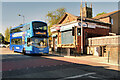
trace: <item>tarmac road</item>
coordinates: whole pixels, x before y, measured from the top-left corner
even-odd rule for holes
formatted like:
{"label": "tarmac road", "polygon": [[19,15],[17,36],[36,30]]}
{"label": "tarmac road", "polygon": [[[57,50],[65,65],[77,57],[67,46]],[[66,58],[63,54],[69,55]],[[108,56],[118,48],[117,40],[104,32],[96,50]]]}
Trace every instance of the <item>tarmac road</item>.
{"label": "tarmac road", "polygon": [[[66,57],[52,55],[42,56],[39,55],[35,56],[27,55],[23,55],[19,53],[15,53],[14,55],[13,51],[11,54],[4,54],[0,55],[2,56],[1,62],[2,60],[2,70],[1,68],[2,76],[2,80],[8,80],[6,79],[13,80],[20,80],[18,79],[27,80],[44,80],[48,79],[49,80],[120,80],[120,72],[116,70],[106,69],[105,67],[99,66],[93,66],[86,64],[80,64],[66,61],[60,60],[55,59],[56,58],[64,58]],[[47,58],[47,56],[49,57],[53,57],[54,59],[51,58]],[[7,52],[11,52],[8,50],[4,51]]]}

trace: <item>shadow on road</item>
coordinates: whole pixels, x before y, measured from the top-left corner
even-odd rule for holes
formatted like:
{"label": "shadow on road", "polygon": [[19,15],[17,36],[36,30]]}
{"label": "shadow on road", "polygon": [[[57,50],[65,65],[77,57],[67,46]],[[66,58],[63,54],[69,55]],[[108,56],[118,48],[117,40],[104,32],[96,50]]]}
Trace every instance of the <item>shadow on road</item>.
{"label": "shadow on road", "polygon": [[[54,55],[51,54],[47,55],[25,55],[19,54],[21,55],[12,54],[8,54],[10,55],[4,55],[5,59],[2,60],[2,70],[3,72],[2,77],[4,78],[3,80],[7,78],[7,79],[12,80],[11,78],[14,78],[14,80],[16,79],[16,77],[21,79],[23,80],[27,80],[27,77],[29,80],[33,80],[33,78],[40,80],[47,80],[45,79],[51,80],[56,80],[56,78],[62,78],[75,75],[86,73],[94,72],[98,75],[95,76],[102,78],[97,80],[103,80],[101,79],[108,80],[120,80],[120,71],[108,69],[105,69],[109,67],[110,66],[97,66],[97,63],[96,66],[92,66],[87,64],[80,64],[72,62],[61,60],[60,60],[49,58],[46,57],[53,57],[60,58],[58,57],[64,58],[64,56]],[[83,80],[93,80],[95,79],[91,79],[83,78]],[[14,58],[11,58],[12,56]],[[80,80],[82,79],[77,79]],[[10,58],[8,58],[9,56]]]}

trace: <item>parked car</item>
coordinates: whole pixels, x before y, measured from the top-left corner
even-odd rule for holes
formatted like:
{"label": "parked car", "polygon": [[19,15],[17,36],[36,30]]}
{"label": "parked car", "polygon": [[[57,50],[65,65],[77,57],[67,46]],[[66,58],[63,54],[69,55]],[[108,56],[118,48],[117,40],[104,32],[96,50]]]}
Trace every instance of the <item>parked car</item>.
{"label": "parked car", "polygon": [[6,48],[9,48],[10,44],[8,44],[7,43]]}
{"label": "parked car", "polygon": [[6,45],[4,44],[0,44],[0,48],[4,48],[2,47],[6,48]]}

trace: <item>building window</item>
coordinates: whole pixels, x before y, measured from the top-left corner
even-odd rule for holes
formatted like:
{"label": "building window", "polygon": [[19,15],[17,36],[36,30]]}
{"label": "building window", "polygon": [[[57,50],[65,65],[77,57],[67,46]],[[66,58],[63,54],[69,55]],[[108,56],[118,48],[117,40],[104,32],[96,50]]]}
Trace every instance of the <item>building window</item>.
{"label": "building window", "polygon": [[111,23],[113,26],[113,19],[111,19]]}
{"label": "building window", "polygon": [[66,32],[62,32],[61,35],[61,44],[73,44],[74,40],[74,36],[72,36],[72,31],[68,31]]}

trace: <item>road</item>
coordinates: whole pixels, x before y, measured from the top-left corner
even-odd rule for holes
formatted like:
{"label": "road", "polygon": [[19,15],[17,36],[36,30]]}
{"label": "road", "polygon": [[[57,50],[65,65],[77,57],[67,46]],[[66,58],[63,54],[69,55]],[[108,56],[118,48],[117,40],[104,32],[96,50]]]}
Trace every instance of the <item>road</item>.
{"label": "road", "polygon": [[7,79],[11,80],[15,80],[19,78],[19,79],[26,80],[26,79],[31,80],[35,79],[40,80],[47,80],[45,79],[52,80],[120,80],[119,76],[120,76],[119,72],[115,70],[105,69],[104,67],[98,66],[93,66],[85,64],[79,64],[65,61],[59,60],[48,58],[47,57],[47,56],[51,57],[60,58],[58,57],[65,58],[61,56],[49,55],[36,55],[38,56],[32,55],[23,55],[19,53],[16,53],[12,52],[8,49],[1,49],[3,50],[1,55],[2,57],[1,61],[2,61],[2,80],[6,80]]}

